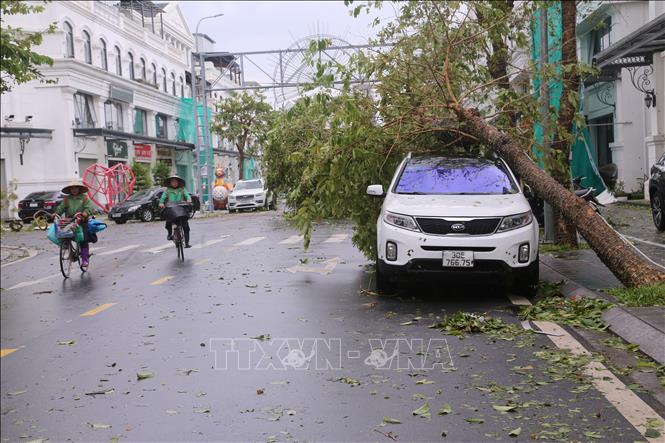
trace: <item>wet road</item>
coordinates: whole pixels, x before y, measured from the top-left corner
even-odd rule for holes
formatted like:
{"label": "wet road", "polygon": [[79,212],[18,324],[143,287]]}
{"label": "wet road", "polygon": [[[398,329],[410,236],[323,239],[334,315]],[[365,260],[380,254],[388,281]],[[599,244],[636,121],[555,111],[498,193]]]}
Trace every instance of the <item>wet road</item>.
{"label": "wet road", "polygon": [[502,336],[470,335],[463,339],[444,335],[428,326],[458,311],[485,312],[519,326],[510,298],[496,288],[484,286],[413,285],[394,297],[378,297],[363,289],[373,289],[365,258],[351,245],[351,228],[343,224],[318,225],[309,250],[304,252],[298,234],[275,213],[254,213],[196,220],[191,222],[194,248],[186,250],[186,262],[179,263],[160,223],[113,225],[100,235],[89,273],[64,281],[59,273],[55,247],[45,244],[44,233],[22,233],[3,237],[3,243],[40,248],[36,257],[2,267],[1,393],[3,442],[45,439],[52,441],[249,441],[473,441],[553,439],[588,441],[639,441],[645,439],[601,391],[578,374],[553,369],[557,365],[542,357],[557,348],[547,335]]}

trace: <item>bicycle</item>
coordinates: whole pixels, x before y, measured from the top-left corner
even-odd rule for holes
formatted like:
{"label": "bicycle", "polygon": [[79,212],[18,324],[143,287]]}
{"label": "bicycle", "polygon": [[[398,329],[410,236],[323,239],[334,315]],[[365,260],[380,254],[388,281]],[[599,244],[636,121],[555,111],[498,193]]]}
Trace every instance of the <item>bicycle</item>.
{"label": "bicycle", "polygon": [[71,273],[72,264],[77,263],[83,274],[88,270],[88,266],[84,266],[81,264],[79,244],[74,239],[75,235],[75,231],[79,226],[81,213],[77,213],[72,219],[69,219],[55,215],[56,231],[56,236],[60,241],[59,259],[61,272],[64,278],[68,278]]}
{"label": "bicycle", "polygon": [[188,204],[169,204],[164,209],[162,217],[167,221],[171,221],[173,229],[172,234],[177,253],[177,257],[180,261],[184,261],[184,230],[182,226],[182,221],[190,218],[188,209],[190,205]]}

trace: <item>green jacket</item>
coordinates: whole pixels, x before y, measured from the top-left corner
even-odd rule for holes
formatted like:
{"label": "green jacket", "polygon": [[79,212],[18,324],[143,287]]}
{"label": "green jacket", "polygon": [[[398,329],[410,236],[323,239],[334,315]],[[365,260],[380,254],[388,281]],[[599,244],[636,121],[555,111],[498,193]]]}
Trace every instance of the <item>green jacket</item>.
{"label": "green jacket", "polygon": [[58,205],[55,210],[56,214],[67,217],[73,217],[76,213],[80,212],[87,216],[92,215],[94,209],[89,197],[85,194],[80,194],[76,196],[70,195],[65,195],[63,202]]}
{"label": "green jacket", "polygon": [[192,201],[190,194],[186,191],[184,187],[174,189],[169,187],[165,190],[160,198],[160,204],[172,203],[176,203],[184,201],[191,203]]}

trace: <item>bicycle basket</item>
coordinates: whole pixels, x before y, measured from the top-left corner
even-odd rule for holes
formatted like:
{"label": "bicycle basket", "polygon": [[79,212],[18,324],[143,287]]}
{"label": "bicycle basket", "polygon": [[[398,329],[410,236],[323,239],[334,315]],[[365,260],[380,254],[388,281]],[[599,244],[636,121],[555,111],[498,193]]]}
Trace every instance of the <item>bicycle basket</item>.
{"label": "bicycle basket", "polygon": [[170,222],[182,218],[188,218],[187,208],[182,205],[171,205],[173,206],[168,206],[163,210],[162,214],[162,218]]}
{"label": "bicycle basket", "polygon": [[72,222],[69,220],[61,220],[57,222],[55,234],[58,239],[70,239],[75,237],[75,233],[73,228],[77,225],[72,226]]}

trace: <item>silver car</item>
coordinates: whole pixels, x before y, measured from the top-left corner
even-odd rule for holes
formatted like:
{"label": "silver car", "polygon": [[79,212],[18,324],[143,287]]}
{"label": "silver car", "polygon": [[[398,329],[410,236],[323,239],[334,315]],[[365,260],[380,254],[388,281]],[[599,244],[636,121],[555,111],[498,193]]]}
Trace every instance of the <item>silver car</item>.
{"label": "silver car", "polygon": [[241,180],[237,182],[233,190],[229,195],[228,200],[228,207],[230,214],[241,209],[259,209],[257,208],[273,209],[272,192],[266,189],[263,179],[251,179],[249,180]]}

